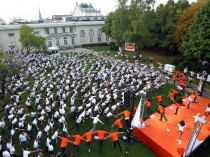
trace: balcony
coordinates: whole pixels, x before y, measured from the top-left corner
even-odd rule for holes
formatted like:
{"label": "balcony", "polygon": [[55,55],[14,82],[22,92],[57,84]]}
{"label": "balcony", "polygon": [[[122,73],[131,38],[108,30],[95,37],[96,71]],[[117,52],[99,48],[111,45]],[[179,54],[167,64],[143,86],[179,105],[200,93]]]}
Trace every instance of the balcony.
{"label": "balcony", "polygon": [[77,32],[69,33],[71,32],[68,32],[64,33],[58,33],[54,34],[56,33],[52,33],[46,34],[45,32],[44,37],[57,37],[70,36],[76,36],[77,34]]}

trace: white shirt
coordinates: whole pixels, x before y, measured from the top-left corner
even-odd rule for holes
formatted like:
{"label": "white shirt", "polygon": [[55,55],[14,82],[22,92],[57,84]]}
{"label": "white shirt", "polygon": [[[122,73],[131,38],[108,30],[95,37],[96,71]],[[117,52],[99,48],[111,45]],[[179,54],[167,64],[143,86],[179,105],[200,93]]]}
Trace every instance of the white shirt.
{"label": "white shirt", "polygon": [[96,124],[97,124],[98,121],[102,123],[98,117],[93,117],[93,123]]}
{"label": "white shirt", "polygon": [[11,146],[10,150],[10,154],[13,155],[15,154],[15,150],[14,146]]}
{"label": "white shirt", "polygon": [[48,150],[51,151],[55,150],[54,149],[53,145],[48,144],[50,145],[48,145]]}
{"label": "white shirt", "polygon": [[179,128],[178,129],[179,131],[183,131],[185,127],[186,128],[185,124],[184,126],[181,126],[179,123],[178,126]]}
{"label": "white shirt", "polygon": [[22,132],[19,136],[20,141],[23,142],[27,140],[26,133],[22,134]]}
{"label": "white shirt", "polygon": [[2,153],[2,156],[5,157],[11,157],[10,153],[6,150]]}
{"label": "white shirt", "polygon": [[33,147],[36,149],[37,147],[38,149],[38,140],[35,140],[34,143]]}
{"label": "white shirt", "polygon": [[53,140],[55,140],[58,134],[58,130],[57,132],[56,130],[52,137]]}
{"label": "white shirt", "polygon": [[32,152],[25,150],[23,152],[23,157],[28,157],[28,155]]}

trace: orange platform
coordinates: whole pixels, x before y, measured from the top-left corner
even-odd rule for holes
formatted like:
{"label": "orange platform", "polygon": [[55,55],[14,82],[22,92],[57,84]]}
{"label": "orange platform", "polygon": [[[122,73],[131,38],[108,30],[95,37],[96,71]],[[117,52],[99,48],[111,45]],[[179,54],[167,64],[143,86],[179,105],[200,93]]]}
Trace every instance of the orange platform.
{"label": "orange platform", "polygon": [[[199,103],[194,103],[190,105],[190,109],[187,109],[186,106],[181,106],[179,110],[177,115],[174,115],[176,108],[177,107],[173,104],[165,109],[168,121],[169,122],[165,123],[164,117],[162,121],[160,121],[160,114],[156,113],[154,114],[156,118],[151,118],[144,121],[144,124],[150,124],[150,127],[146,127],[142,129],[138,128],[133,129],[133,134],[142,142],[152,150],[160,157],[179,157],[181,156],[181,152],[186,149],[193,130],[194,128],[194,124],[193,126],[194,118],[191,116],[195,116],[198,112],[199,113],[203,116],[204,116],[207,104],[210,103],[210,100],[202,97],[195,100]],[[198,139],[201,143],[210,135],[210,123],[210,114],[206,119],[207,122],[204,124],[202,128],[199,136]],[[184,131],[182,138],[182,143],[178,144],[177,140],[178,133],[177,135],[178,128],[177,124],[178,124],[180,120],[184,120],[186,125],[189,129],[185,128]],[[186,98],[183,103],[187,104],[188,100]]]}

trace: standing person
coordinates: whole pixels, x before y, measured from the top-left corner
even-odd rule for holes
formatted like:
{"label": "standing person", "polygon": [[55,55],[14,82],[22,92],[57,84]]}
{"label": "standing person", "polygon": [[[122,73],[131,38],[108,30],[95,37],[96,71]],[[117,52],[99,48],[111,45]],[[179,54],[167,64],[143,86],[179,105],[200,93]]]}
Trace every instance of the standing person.
{"label": "standing person", "polygon": [[193,91],[192,93],[194,97],[193,103],[196,103],[196,100],[198,96],[198,93]]}
{"label": "standing person", "polygon": [[66,156],[66,148],[68,144],[68,143],[72,142],[71,143],[73,142],[68,139],[64,137],[58,136],[56,137],[61,139],[60,150],[61,152],[62,150],[63,155]]}
{"label": "standing person", "polygon": [[123,130],[123,126],[121,122],[121,120],[124,118],[122,117],[120,118],[119,118],[115,121],[111,127],[114,127],[114,125],[118,125],[117,126],[119,130],[119,132],[122,132]]}
{"label": "standing person", "polygon": [[185,124],[184,120],[181,120],[178,125],[178,137],[177,141],[180,145],[182,142],[182,137],[184,129],[185,128],[187,128]]}
{"label": "standing person", "polygon": [[72,156],[74,153],[76,148],[78,153],[79,153],[79,147],[82,140],[87,141],[80,135],[79,131],[76,135],[71,135],[68,137],[73,137],[75,140],[76,141],[72,142],[74,144]]}
{"label": "standing person", "polygon": [[89,117],[93,119],[93,129],[92,127],[91,131],[94,131],[96,127],[96,125],[99,121],[101,124],[105,124],[101,121],[100,122],[99,115],[95,116],[97,117]]}
{"label": "standing person", "polygon": [[186,95],[188,98],[187,97],[188,100],[187,109],[189,109],[190,105],[193,101],[190,95],[188,97],[187,93]]}
{"label": "standing person", "polygon": [[207,106],[206,111],[205,109],[205,114],[204,118],[205,118],[210,115],[210,102]]}
{"label": "standing person", "polygon": [[147,112],[148,116],[150,111],[151,115],[153,113],[151,109],[151,103],[149,99],[146,99],[145,104],[147,108]]}
{"label": "standing person", "polygon": [[105,134],[107,134],[109,133],[105,131],[101,128],[100,130],[94,131],[98,134],[99,148],[99,152],[102,153],[102,149],[103,145],[104,137]]}
{"label": "standing person", "polygon": [[176,84],[177,76],[175,74],[172,76],[173,80],[173,84],[175,85]]}
{"label": "standing person", "polygon": [[87,149],[88,147],[88,151],[89,153],[91,149],[91,145],[92,135],[95,133],[87,130],[86,131],[86,132],[82,137],[86,139]]}
{"label": "standing person", "polygon": [[28,157],[29,155],[29,154],[41,151],[41,150],[30,151],[22,149],[23,151],[23,157]]}
{"label": "standing person", "polygon": [[174,100],[174,96],[173,92],[168,91],[170,92],[169,93],[168,97],[169,97],[171,101],[170,104],[173,104]]}
{"label": "standing person", "polygon": [[4,150],[6,151],[3,151],[2,156],[5,157],[11,157],[11,156],[8,150]]}
{"label": "standing person", "polygon": [[107,137],[105,137],[106,140],[109,136],[111,138],[114,144],[114,148],[116,148],[116,145],[117,143],[120,150],[121,154],[122,153],[122,149],[120,143],[119,142],[118,135],[124,133],[122,132],[114,132],[112,129],[111,132]]}
{"label": "standing person", "polygon": [[163,106],[159,104],[158,107],[158,111],[161,115],[160,119],[158,120],[162,121],[162,118],[164,118],[166,123],[168,121],[165,115],[165,110]]}
{"label": "standing person", "polygon": [[174,95],[174,99],[175,101],[177,96],[178,96],[182,97],[181,96],[178,92],[177,90],[173,89],[172,92]]}
{"label": "standing person", "polygon": [[122,114],[124,114],[125,118],[126,127],[129,128],[130,126],[129,121],[130,123],[130,119],[131,113],[127,110],[126,110],[122,112],[117,115],[118,116]]}
{"label": "standing person", "polygon": [[26,147],[25,146],[26,144],[27,149],[29,145],[28,142],[27,138],[30,139],[30,137],[22,130],[21,134],[19,136],[19,141],[22,148]]}
{"label": "standing person", "polygon": [[174,113],[176,116],[181,105],[177,102],[175,101],[173,101],[177,108],[176,109],[175,113]]}
{"label": "standing person", "polygon": [[162,101],[162,97],[165,95],[160,95],[156,96],[156,98],[159,104],[163,106]]}

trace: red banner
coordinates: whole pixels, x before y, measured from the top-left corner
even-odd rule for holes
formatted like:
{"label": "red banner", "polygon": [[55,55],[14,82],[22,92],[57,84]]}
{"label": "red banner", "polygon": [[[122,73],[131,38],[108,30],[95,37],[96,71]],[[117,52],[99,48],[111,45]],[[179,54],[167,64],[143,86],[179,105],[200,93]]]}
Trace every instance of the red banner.
{"label": "red banner", "polygon": [[135,43],[125,43],[125,50],[128,51],[135,51]]}

